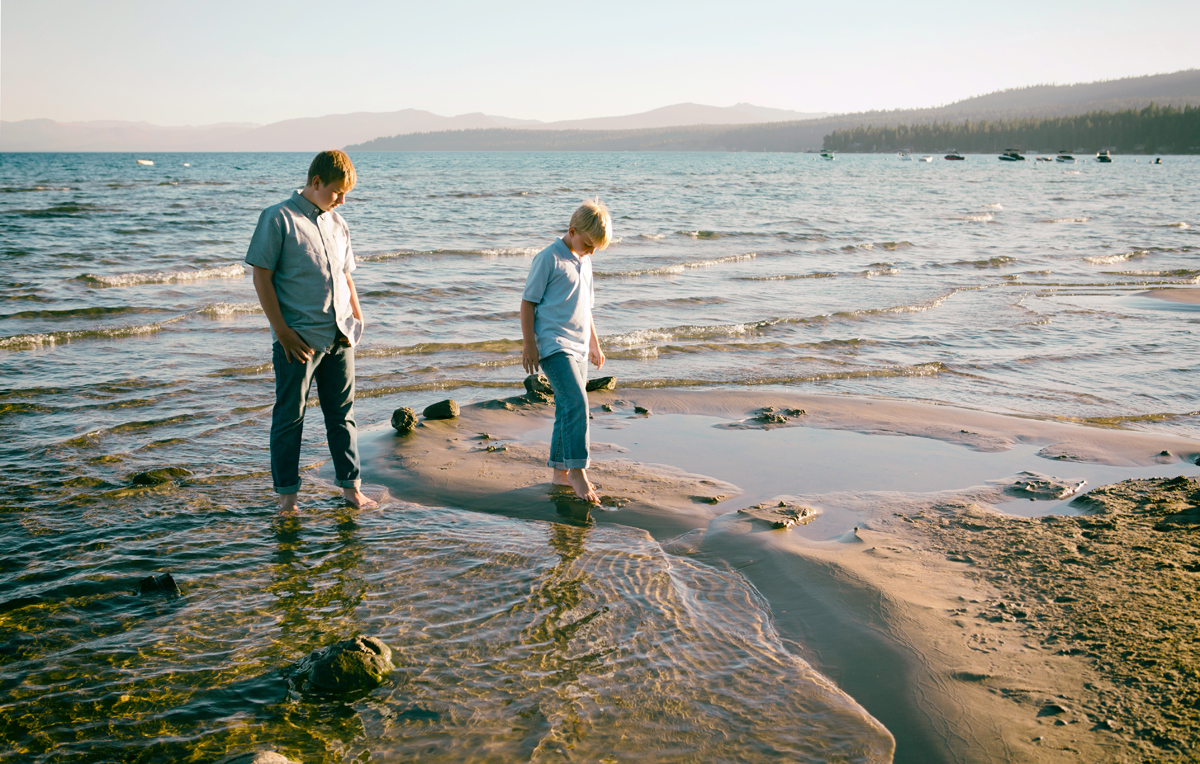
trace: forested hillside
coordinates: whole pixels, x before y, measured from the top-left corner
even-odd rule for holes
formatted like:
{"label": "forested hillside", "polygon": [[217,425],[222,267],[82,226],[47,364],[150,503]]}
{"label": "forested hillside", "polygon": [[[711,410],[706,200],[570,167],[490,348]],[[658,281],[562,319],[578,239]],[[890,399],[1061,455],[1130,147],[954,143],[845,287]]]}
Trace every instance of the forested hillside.
{"label": "forested hillside", "polygon": [[965,152],[996,152],[1009,148],[1037,151],[1054,151],[1060,149],[1091,152],[1106,149],[1121,153],[1200,153],[1200,107],[1161,107],[1153,104],[1140,110],[1130,109],[1113,112],[1100,111],[1075,116],[931,123],[863,126],[835,130],[824,138],[824,148],[844,152],[888,152],[904,149],[925,152],[936,152],[954,149]]}

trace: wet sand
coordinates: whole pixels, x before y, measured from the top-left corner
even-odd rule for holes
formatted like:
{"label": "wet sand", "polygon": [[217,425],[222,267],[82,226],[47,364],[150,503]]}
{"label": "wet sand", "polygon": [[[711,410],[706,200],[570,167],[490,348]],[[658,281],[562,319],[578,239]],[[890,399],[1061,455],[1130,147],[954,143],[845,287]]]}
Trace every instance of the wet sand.
{"label": "wet sand", "polygon": [[[1072,465],[1104,465],[1118,471],[1196,476],[1200,440],[1016,418],[950,407],[889,400],[782,393],[619,389],[590,395],[596,463],[590,473],[606,506],[592,509],[548,483],[544,443],[533,439],[553,417],[553,406],[512,398],[465,406],[458,420],[424,422],[411,434],[375,433],[362,439],[369,475],[404,500],[569,523],[615,523],[645,529],[673,553],[737,570],[764,595],[783,641],[885,725],[896,739],[896,762],[1190,761],[1189,749],[1200,743],[1200,702],[1194,634],[1200,542],[1195,515],[1200,484],[1145,477],[1068,506],[1075,516],[1021,517],[996,510],[1031,497],[1052,501],[1055,483],[1027,490],[1010,471],[964,487],[951,476],[916,490],[866,490],[862,468],[830,476],[819,493],[786,473],[771,482],[768,502],[756,475],[711,477],[672,466],[672,448],[661,448],[660,465],[627,457],[633,432],[662,426],[670,443],[672,414],[721,418],[720,426],[706,428],[714,451],[736,431],[790,428],[867,433],[925,454],[919,442],[881,436],[909,436],[996,455],[999,472],[1009,466],[999,456],[1019,448],[1036,447],[1043,473],[1069,473]],[[735,510],[779,503],[814,509],[817,520],[782,531]],[[675,433],[679,453],[698,446],[694,434]],[[787,456],[762,453],[767,463]],[[633,407],[650,409],[649,421]]]}
{"label": "wet sand", "polygon": [[1171,302],[1195,305],[1200,305],[1200,289],[1190,288],[1178,288],[1174,289],[1167,289],[1151,290],[1139,293],[1138,296],[1146,297],[1163,300]]}

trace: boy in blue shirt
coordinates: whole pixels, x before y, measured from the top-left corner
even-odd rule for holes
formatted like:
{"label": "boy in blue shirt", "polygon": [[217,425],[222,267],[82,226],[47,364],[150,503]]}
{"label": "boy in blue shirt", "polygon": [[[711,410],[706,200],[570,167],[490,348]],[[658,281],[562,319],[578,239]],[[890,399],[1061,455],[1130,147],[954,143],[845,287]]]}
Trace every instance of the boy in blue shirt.
{"label": "boy in blue shirt", "polygon": [[554,391],[556,410],[548,465],[553,471],[552,484],[572,487],[578,497],[591,503],[599,503],[599,499],[585,472],[590,465],[589,419],[586,386],[588,358],[599,370],[606,359],[600,347],[592,316],[594,293],[590,255],[607,247],[611,240],[611,217],[606,207],[597,199],[587,201],[572,214],[568,233],[534,257],[523,295],[520,313],[523,338],[523,366],[527,373],[535,375],[540,364]]}
{"label": "boy in blue shirt", "polygon": [[363,509],[377,504],[362,494],[354,412],[354,348],[363,334],[364,319],[350,273],[356,268],[346,222],[334,209],[342,204],[356,181],[355,169],[345,152],[335,150],[320,152],[310,164],[307,185],[285,201],[263,210],[244,261],[253,267],[253,283],[272,330],[276,394],[270,437],[271,464],[274,489],[281,496],[280,512],[294,511],[300,484],[299,459],[306,402],[312,383],[316,382],[337,482],[349,504]]}

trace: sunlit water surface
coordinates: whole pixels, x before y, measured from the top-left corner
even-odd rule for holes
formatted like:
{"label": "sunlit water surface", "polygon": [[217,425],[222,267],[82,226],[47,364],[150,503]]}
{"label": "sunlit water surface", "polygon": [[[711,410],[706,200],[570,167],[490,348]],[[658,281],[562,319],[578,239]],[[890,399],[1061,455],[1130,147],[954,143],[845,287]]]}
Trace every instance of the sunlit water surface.
{"label": "sunlit water surface", "polygon": [[[266,470],[266,436],[273,393],[267,328],[241,261],[258,212],[302,184],[307,154],[151,154],[152,168],[113,154],[0,155],[0,352],[5,360],[0,396],[0,759],[18,761],[203,760],[265,740],[308,760],[522,760],[849,761],[885,743],[873,722],[779,645],[759,597],[735,572],[700,565],[632,530],[550,525],[388,502],[376,513],[346,511],[320,477],[324,434],[310,421],[304,455],[314,499],[299,521],[274,518]],[[1111,165],[1003,165],[985,156],[954,163],[900,163],[889,157],[752,154],[367,154],[354,157],[361,180],[345,208],[360,266],[354,276],[370,323],[358,356],[359,426],[385,423],[392,409],[452,397],[464,403],[520,389],[518,303],[531,256],[555,237],[580,199],[599,194],[615,212],[617,244],[596,256],[598,330],[622,386],[763,387],[941,401],[986,410],[1198,436],[1200,315],[1193,307],[1137,297],[1145,289],[1195,287],[1200,278],[1200,163],[1169,156],[1160,167],[1122,157]],[[278,671],[310,650],[359,632],[380,635],[396,649],[399,669],[381,690],[336,704],[290,695]],[[180,601],[130,595],[137,578],[170,569],[185,589]],[[159,485],[134,485],[138,472],[169,467],[187,470]]]}

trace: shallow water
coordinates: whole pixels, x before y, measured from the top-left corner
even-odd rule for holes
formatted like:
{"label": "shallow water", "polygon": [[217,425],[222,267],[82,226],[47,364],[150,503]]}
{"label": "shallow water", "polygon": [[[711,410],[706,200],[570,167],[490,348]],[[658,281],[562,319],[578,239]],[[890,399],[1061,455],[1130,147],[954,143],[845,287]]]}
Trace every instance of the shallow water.
{"label": "shallow water", "polygon": [[[531,753],[532,740],[621,759],[667,757],[692,744],[695,760],[825,760],[805,745],[848,751],[879,742],[867,717],[836,699],[775,643],[761,604],[739,576],[668,554],[637,532],[574,529],[453,513],[465,527],[487,526],[487,545],[446,525],[444,511],[393,503],[377,513],[347,514],[319,480],[311,516],[291,525],[272,518],[265,437],[273,394],[268,332],[241,260],[259,211],[297,187],[310,157],[290,154],[151,154],[153,168],[110,154],[0,155],[0,350],[6,363],[0,394],[0,545],[0,688],[0,759],[22,760],[205,759],[254,739],[282,741],[307,761],[390,760],[454,760],[468,744],[500,761]],[[397,405],[421,407],[450,395],[463,403],[513,392],[520,388],[518,302],[531,255],[551,241],[581,198],[598,194],[612,206],[619,242],[597,256],[597,324],[614,373],[625,386],[755,386],[943,401],[974,408],[1200,437],[1200,394],[1195,385],[1200,311],[1135,295],[1153,287],[1194,287],[1200,280],[1200,164],[1183,156],[1153,167],[1125,157],[1108,166],[1015,167],[973,156],[961,163],[899,163],[888,157],[724,154],[367,154],[354,157],[361,180],[345,208],[360,266],[355,278],[369,323],[358,361],[360,427],[379,425]],[[417,677],[406,667],[383,689],[336,712],[281,694],[273,673],[307,651],[360,630],[379,633],[430,667]],[[605,606],[593,635],[539,654],[524,641],[527,630],[563,626]],[[762,716],[809,708],[827,702],[833,722],[799,742]],[[170,569],[187,595],[175,604],[123,594],[139,576]],[[788,687],[777,709],[740,685],[739,666],[756,682]],[[166,466],[191,473],[155,486],[134,486],[134,474]],[[317,467],[327,458],[318,424],[310,421],[303,460]],[[680,640],[667,649],[638,630],[643,623]],[[594,649],[602,658],[576,675],[563,667]],[[631,706],[617,710],[612,685],[628,687]],[[610,738],[617,727],[637,742],[619,745]],[[713,630],[685,628],[698,612]],[[449,582],[473,580],[470,598]],[[719,624],[750,630],[734,639]],[[524,610],[536,590],[543,607]]]}

